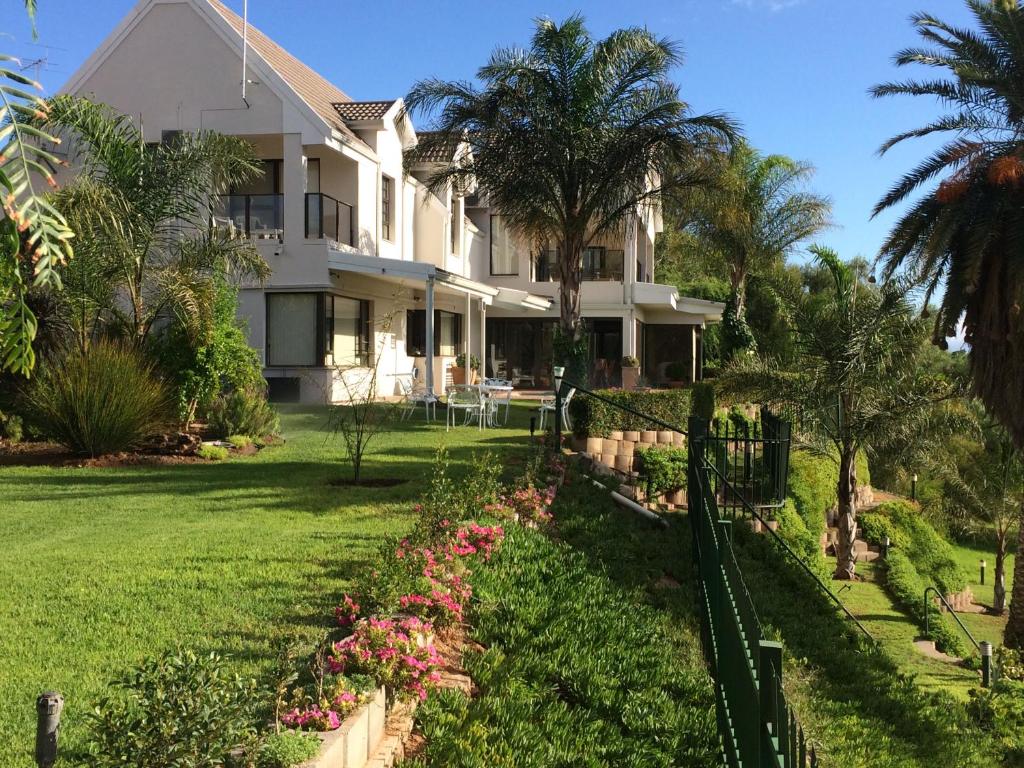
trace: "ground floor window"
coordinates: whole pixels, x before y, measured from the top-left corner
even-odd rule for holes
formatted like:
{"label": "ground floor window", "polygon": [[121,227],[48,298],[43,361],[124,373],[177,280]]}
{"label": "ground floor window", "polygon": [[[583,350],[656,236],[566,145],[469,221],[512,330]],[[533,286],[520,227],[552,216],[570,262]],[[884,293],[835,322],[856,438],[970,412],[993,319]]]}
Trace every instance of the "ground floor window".
{"label": "ground floor window", "polygon": [[[462,337],[462,315],[442,310],[435,310],[434,315],[433,343],[435,356],[454,356],[459,353]],[[407,310],[407,354],[413,357],[425,357],[427,353],[426,346],[426,310]]]}
{"label": "ground floor window", "polygon": [[693,382],[694,356],[693,340],[694,334],[694,325],[644,324],[644,338],[643,375],[651,385],[661,386],[672,380],[667,369],[674,363],[681,363],[685,370],[685,376],[682,381]]}
{"label": "ground floor window", "polygon": [[370,307],[368,301],[341,297],[325,293],[302,292],[298,293],[266,293],[266,365],[283,367],[324,366],[329,353],[336,365],[369,365],[370,341]]}

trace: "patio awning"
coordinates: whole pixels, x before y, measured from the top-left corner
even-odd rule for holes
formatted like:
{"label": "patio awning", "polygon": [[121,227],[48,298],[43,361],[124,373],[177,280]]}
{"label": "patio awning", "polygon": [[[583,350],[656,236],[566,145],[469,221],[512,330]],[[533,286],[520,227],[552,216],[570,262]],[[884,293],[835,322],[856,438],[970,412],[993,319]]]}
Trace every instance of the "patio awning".
{"label": "patio awning", "polygon": [[493,302],[494,306],[503,308],[528,310],[545,311],[551,308],[554,300],[549,297],[532,294],[526,291],[503,287],[499,287],[498,292]]}
{"label": "patio awning", "polygon": [[332,250],[328,257],[328,268],[333,271],[376,275],[387,279],[424,284],[432,278],[436,286],[460,292],[482,300],[486,304],[491,304],[499,293],[499,289],[442,269],[429,263],[371,256],[343,251]]}
{"label": "patio awning", "polygon": [[633,300],[635,305],[643,307],[647,310],[656,312],[660,311],[664,313],[664,320],[675,317],[675,321],[682,324],[712,322],[720,322],[725,308],[725,303],[680,296],[674,286],[652,283],[636,283],[633,287]]}

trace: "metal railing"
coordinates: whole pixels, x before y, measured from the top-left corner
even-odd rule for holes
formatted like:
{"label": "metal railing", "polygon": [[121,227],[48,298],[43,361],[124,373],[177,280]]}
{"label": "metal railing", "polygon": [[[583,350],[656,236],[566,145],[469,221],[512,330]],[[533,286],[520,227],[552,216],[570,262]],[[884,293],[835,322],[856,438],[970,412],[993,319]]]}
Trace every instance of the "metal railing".
{"label": "metal railing", "polygon": [[[782,645],[766,639],[732,547],[734,519],[724,519],[719,510],[720,495],[741,501],[738,505],[760,517],[753,502],[743,494],[756,489],[763,507],[774,507],[783,501],[788,469],[788,435],[770,419],[762,434],[777,434],[767,442],[779,441],[777,445],[760,453],[760,461],[775,463],[764,475],[775,480],[775,485],[750,485],[744,473],[753,468],[758,458],[755,445],[732,447],[723,435],[710,434],[708,422],[692,416],[689,423],[688,501],[695,562],[699,573],[698,588],[704,646],[715,682],[716,712],[726,765],[732,768],[755,766],[762,768],[813,768],[818,765],[816,747],[810,743],[786,700],[783,685]],[[742,488],[733,486],[716,464],[744,479]],[[742,443],[734,435],[731,442]]]}
{"label": "metal railing", "polygon": [[353,206],[338,200],[324,193],[305,193],[305,238],[310,239],[328,239],[341,244],[355,246]]}
{"label": "metal railing", "polygon": [[[584,251],[580,278],[584,281],[624,281],[624,250],[593,249]],[[558,266],[559,250],[545,250],[532,255],[532,282],[555,282],[559,281]]]}
{"label": "metal railing", "polygon": [[213,216],[215,225],[227,227],[242,232],[255,239],[265,239],[280,240],[283,236],[283,194],[228,194],[219,196],[214,202]]}

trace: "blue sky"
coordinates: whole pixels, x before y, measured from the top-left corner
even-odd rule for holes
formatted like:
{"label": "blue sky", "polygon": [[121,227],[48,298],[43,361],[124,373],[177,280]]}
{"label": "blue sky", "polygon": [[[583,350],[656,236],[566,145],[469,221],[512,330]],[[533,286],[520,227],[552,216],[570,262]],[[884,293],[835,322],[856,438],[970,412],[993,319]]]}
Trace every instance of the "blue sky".
{"label": "blue sky", "polygon": [[[402,96],[416,79],[433,75],[448,79],[471,77],[496,45],[527,44],[535,16],[559,19],[579,10],[596,36],[626,25],[642,25],[682,43],[687,60],[675,74],[684,98],[698,111],[725,111],[741,122],[750,141],[762,151],[784,153],[817,167],[813,188],[833,199],[836,228],[819,238],[848,258],[857,255],[873,258],[893,216],[870,220],[870,208],[887,187],[928,149],[928,144],[907,145],[880,159],[875,150],[890,135],[928,120],[938,108],[922,100],[873,100],[866,94],[870,85],[908,73],[898,73],[890,59],[898,49],[917,42],[906,19],[914,11],[927,10],[957,24],[970,21],[960,0],[643,0],[604,2],[431,0],[427,2],[310,0],[250,0],[250,21],[358,100]],[[32,46],[27,21],[1,34],[0,48],[28,59],[48,57],[39,77],[49,92],[59,87],[133,5],[132,0],[40,0],[38,42]],[[243,0],[226,0],[240,13]],[[388,36],[373,31],[387,28]]]}

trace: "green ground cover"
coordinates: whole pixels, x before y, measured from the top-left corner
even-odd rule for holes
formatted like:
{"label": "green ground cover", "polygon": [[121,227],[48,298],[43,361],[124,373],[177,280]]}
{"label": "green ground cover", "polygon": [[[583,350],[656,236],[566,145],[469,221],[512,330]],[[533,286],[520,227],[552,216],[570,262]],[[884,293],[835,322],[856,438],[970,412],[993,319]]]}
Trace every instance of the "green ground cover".
{"label": "green ground cover", "polygon": [[349,475],[338,442],[328,437],[324,409],[290,409],[281,416],[286,443],[253,456],[218,463],[108,468],[3,467],[0,471],[0,579],[4,593],[0,621],[0,765],[9,768],[33,766],[34,697],[44,689],[58,689],[67,699],[61,744],[70,756],[81,746],[83,714],[110,681],[144,658],[180,643],[231,654],[240,669],[256,673],[272,665],[280,639],[318,635],[353,570],[368,560],[384,535],[406,529],[411,522],[410,501],[422,494],[437,445],[448,444],[455,476],[466,470],[473,451],[496,450],[504,462],[515,463],[515,452],[526,445],[527,406],[516,403],[507,429],[460,428],[446,435],[443,423],[425,426],[420,413],[380,439],[364,470],[366,477],[400,477],[408,481],[392,488],[331,487],[329,481]]}

